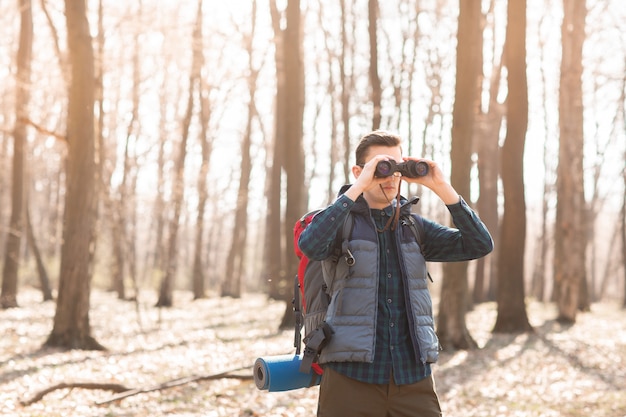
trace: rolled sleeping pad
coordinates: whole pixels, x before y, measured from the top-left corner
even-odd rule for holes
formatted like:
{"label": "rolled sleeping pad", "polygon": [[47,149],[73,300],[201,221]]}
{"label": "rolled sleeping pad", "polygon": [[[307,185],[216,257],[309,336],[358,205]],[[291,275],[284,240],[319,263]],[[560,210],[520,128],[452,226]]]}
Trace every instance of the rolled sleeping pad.
{"label": "rolled sleeping pad", "polygon": [[273,392],[286,391],[314,386],[319,384],[321,380],[321,375],[319,375],[312,370],[307,374],[299,371],[300,364],[303,358],[299,355],[276,355],[257,358],[254,365],[253,372],[255,382],[258,389]]}

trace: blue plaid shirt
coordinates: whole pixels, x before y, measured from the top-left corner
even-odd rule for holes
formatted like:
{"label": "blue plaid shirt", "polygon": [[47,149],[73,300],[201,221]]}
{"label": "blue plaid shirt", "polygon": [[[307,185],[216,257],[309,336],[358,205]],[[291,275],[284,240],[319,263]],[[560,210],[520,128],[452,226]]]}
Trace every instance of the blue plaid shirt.
{"label": "blue plaid shirt", "polygon": [[[378,232],[380,265],[378,281],[378,309],[376,327],[376,339],[374,359],[372,363],[360,362],[335,362],[324,365],[346,376],[363,382],[375,384],[388,384],[392,375],[397,385],[416,383],[431,374],[430,364],[424,364],[416,359],[410,334],[406,308],[404,287],[394,234],[391,230]],[[458,229],[447,227],[426,219],[423,220],[424,230],[423,252],[427,261],[459,261],[473,259],[484,255],[492,250],[493,244],[490,234],[477,216],[461,198],[458,203],[447,206]],[[351,208],[356,203],[342,195],[329,207],[317,215],[315,221],[310,224],[305,232],[308,236],[309,257],[316,259],[325,259],[330,253],[331,247],[338,230]],[[388,218],[393,214],[391,206],[383,210],[370,209],[372,219],[379,230],[383,230]]]}

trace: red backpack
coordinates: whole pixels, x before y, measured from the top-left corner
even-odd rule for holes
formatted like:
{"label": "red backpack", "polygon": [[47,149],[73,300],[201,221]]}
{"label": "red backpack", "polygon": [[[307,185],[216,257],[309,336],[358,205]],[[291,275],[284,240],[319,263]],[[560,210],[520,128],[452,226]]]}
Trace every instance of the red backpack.
{"label": "red backpack", "polygon": [[332,334],[329,326],[325,325],[324,321],[327,309],[330,302],[330,296],[327,291],[327,287],[324,280],[321,261],[310,260],[303,254],[298,245],[299,237],[320,209],[309,212],[302,217],[294,224],[294,251],[299,260],[298,270],[294,284],[294,297],[293,301],[295,320],[294,347],[296,347],[296,354],[300,354],[302,341],[301,336],[302,327],[304,327],[304,336],[305,349],[300,368],[300,372],[309,373],[311,368],[316,374],[321,375],[323,371],[316,362],[322,347],[326,344]]}

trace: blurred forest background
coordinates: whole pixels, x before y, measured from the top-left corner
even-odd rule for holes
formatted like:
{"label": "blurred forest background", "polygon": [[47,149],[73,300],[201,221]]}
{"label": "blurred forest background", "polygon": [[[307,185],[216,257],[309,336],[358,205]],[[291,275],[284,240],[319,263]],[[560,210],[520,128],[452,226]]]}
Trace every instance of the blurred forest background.
{"label": "blurred forest background", "polygon": [[[526,311],[527,298],[556,303],[556,318],[570,324],[594,302],[612,301],[626,306],[626,11],[621,0],[435,0],[285,1],[145,0],[126,2],[98,0],[0,1],[0,186],[0,250],[2,267],[2,308],[20,308],[20,287],[39,287],[43,300],[56,300],[56,310],[47,346],[89,349],[103,348],[91,333],[89,314],[91,288],[111,290],[121,299],[137,301],[145,289],[157,293],[155,307],[174,307],[178,290],[190,291],[195,299],[262,293],[286,303],[282,327],[289,327],[296,261],[291,235],[294,222],[307,211],[330,203],[341,184],[349,183],[355,145],[361,135],[377,127],[398,132],[405,140],[405,154],[436,159],[449,174],[454,187],[476,208],[494,236],[495,253],[477,262],[432,267],[435,295],[440,298],[437,326],[444,345],[467,349],[476,345],[465,324],[465,315],[476,302],[497,301],[496,333],[531,330]],[[405,195],[421,194],[420,214],[448,223],[447,209],[426,190],[406,189]]]}

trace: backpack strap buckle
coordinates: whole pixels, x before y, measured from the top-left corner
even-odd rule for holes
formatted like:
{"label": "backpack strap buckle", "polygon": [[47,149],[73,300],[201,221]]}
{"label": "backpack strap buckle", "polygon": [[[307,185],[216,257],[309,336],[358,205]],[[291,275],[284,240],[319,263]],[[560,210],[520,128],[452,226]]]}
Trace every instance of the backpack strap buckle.
{"label": "backpack strap buckle", "polygon": [[305,345],[302,362],[300,364],[299,371],[305,373],[309,373],[314,362],[316,362],[323,348],[330,340],[334,332],[330,326],[326,322],[322,322],[317,328],[313,330],[305,337],[304,342]]}
{"label": "backpack strap buckle", "polygon": [[344,256],[345,261],[348,266],[353,266],[355,263],[355,259],[352,253],[349,248],[349,242],[346,238],[342,243],[342,252]]}

